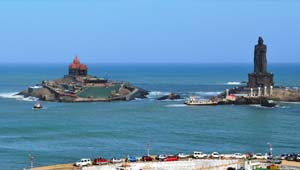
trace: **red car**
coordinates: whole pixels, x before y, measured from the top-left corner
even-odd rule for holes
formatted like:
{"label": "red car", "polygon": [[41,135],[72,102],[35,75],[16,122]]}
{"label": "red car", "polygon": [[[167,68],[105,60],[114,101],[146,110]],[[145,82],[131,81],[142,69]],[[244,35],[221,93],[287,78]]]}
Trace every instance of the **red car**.
{"label": "red car", "polygon": [[149,156],[143,156],[142,159],[142,161],[153,161],[153,158]]}
{"label": "red car", "polygon": [[104,159],[106,158],[98,157],[100,158],[95,158],[93,163],[96,165],[101,165],[110,163],[109,162],[109,160]]}
{"label": "red car", "polygon": [[167,157],[162,160],[164,161],[177,161],[179,159],[178,156],[167,156]]}

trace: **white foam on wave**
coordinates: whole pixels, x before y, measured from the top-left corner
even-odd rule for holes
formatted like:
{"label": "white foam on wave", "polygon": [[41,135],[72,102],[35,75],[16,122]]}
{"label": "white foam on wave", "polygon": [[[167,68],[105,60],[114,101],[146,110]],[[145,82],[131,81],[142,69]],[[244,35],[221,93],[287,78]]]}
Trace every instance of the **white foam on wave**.
{"label": "white foam on wave", "polygon": [[37,101],[38,99],[39,98],[28,96],[30,97],[25,97],[22,95],[18,95],[17,96],[18,92],[12,92],[8,93],[0,93],[0,98],[4,98],[13,99],[25,101]]}
{"label": "white foam on wave", "polygon": [[170,101],[179,102],[186,101],[186,99],[184,98],[180,98],[182,99],[172,99],[160,100],[163,102],[172,102]]}
{"label": "white foam on wave", "polygon": [[259,104],[252,104],[249,106],[256,107],[266,109],[273,109],[275,108],[286,109],[291,107],[285,106],[277,105],[274,107],[268,107],[262,106]]}
{"label": "white foam on wave", "polygon": [[300,104],[300,102],[292,102],[280,101],[279,103],[292,104],[296,104],[296,105]]}
{"label": "white foam on wave", "polygon": [[276,105],[275,107],[283,109],[291,108],[288,106]]}
{"label": "white foam on wave", "polygon": [[215,96],[220,94],[223,92],[217,91],[213,92],[199,91],[200,92],[195,92],[196,95],[205,96]]}
{"label": "white foam on wave", "polygon": [[242,83],[243,82],[231,81],[226,83],[228,85],[241,85]]}
{"label": "white foam on wave", "polygon": [[150,93],[146,96],[149,98],[156,98],[170,94],[170,92],[155,91],[150,91],[152,92],[148,92]]}
{"label": "white foam on wave", "polygon": [[188,105],[182,104],[168,104],[170,105],[166,105],[166,107],[186,107]]}
{"label": "white foam on wave", "polygon": [[260,104],[250,104],[249,106],[261,108],[269,108],[267,107],[261,106]]}

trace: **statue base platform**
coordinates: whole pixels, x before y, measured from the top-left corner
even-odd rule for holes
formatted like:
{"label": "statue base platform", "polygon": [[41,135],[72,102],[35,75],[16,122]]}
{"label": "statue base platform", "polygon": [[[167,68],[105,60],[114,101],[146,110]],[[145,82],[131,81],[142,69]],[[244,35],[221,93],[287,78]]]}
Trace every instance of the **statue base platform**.
{"label": "statue base platform", "polygon": [[262,87],[268,86],[266,87],[274,86],[273,78],[273,74],[271,73],[251,73],[249,74],[248,75],[248,87],[253,88],[260,87],[264,88]]}

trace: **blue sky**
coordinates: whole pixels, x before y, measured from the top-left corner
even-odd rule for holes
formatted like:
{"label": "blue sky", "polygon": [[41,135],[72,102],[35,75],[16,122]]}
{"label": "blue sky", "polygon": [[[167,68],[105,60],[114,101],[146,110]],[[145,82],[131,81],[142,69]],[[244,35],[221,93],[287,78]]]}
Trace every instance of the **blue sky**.
{"label": "blue sky", "polygon": [[0,51],[1,63],[68,63],[73,59],[74,55],[78,55],[82,62],[88,63],[95,62],[139,63],[182,62],[200,63],[215,62],[253,62],[253,49],[259,36],[263,36],[264,40],[268,47],[268,62],[300,62],[300,1],[268,0],[230,0],[226,1],[208,0],[88,0],[51,0],[47,1],[31,0],[1,0],[0,5]]}

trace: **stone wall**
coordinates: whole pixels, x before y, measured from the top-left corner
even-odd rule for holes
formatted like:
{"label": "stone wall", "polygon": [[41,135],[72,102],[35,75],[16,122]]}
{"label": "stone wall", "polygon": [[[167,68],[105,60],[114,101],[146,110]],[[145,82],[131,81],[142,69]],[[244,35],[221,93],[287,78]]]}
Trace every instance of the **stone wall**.
{"label": "stone wall", "polygon": [[[239,167],[239,160],[189,160],[185,161],[164,162],[146,162],[130,163],[131,167],[130,166],[131,170],[225,170],[229,167],[235,167],[233,168]],[[113,164],[111,165],[101,165],[97,166],[83,167],[82,170],[116,170],[118,166],[119,168],[122,164]]]}

